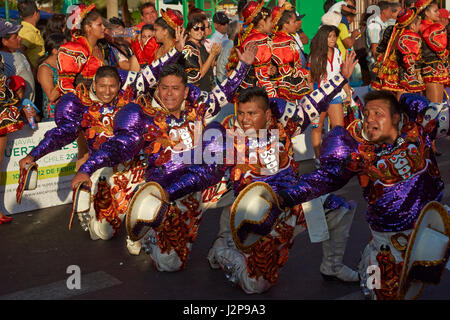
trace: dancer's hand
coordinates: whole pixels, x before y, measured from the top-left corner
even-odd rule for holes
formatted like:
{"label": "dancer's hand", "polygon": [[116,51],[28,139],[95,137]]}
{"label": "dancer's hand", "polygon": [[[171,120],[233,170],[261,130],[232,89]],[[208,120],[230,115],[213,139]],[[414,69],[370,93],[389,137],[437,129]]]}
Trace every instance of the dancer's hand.
{"label": "dancer's hand", "polygon": [[348,80],[351,76],[355,67],[358,62],[358,59],[356,59],[356,53],[352,50],[353,51],[348,50],[342,65],[341,70],[342,75]]}
{"label": "dancer's hand", "polygon": [[82,172],[77,172],[73,179],[71,184],[72,190],[75,190],[80,183],[85,183],[90,187],[92,186],[92,182],[89,176],[89,175],[86,174]]}
{"label": "dancer's hand", "polygon": [[33,165],[35,164],[34,159],[34,157],[30,155],[25,156],[27,157],[22,158],[19,162],[19,166],[21,170],[26,168],[27,165]]}
{"label": "dancer's hand", "polygon": [[255,59],[256,55],[258,51],[258,47],[256,43],[252,41],[246,47],[243,53],[240,52],[238,48],[236,51],[239,59],[240,60],[249,65],[252,65]]}
{"label": "dancer's hand", "polygon": [[184,35],[184,28],[179,26],[179,27],[176,28],[175,33],[175,46],[177,50],[181,52],[184,48],[188,35]]}

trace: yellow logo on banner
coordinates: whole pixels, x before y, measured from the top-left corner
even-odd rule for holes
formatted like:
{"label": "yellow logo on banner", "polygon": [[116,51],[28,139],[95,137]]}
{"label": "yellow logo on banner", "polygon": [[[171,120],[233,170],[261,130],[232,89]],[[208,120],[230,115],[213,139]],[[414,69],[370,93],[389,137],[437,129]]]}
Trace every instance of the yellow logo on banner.
{"label": "yellow logo on banner", "polygon": [[[43,167],[38,167],[38,180],[42,180],[46,179],[72,175],[76,173],[75,166],[76,168],[76,162],[71,162],[69,163],[56,165]],[[8,172],[2,172],[0,176],[0,185],[18,184],[19,178],[19,171],[10,171]]]}

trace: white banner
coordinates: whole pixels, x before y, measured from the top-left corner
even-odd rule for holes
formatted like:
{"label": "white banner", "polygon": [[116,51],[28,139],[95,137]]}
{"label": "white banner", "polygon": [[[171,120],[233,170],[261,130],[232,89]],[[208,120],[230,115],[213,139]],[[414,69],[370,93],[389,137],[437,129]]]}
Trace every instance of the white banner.
{"label": "white banner", "polygon": [[28,124],[21,130],[8,135],[6,148],[3,157],[3,161],[1,166],[0,187],[0,207],[3,212],[7,214],[12,214],[56,206],[72,202],[72,192],[70,185],[72,179],[75,172],[75,163],[77,159],[77,151],[78,149],[76,141],[69,144],[60,150],[47,155],[37,161],[38,166],[38,187],[34,190],[28,191],[24,191],[20,206],[16,201],[16,190],[18,185],[19,173],[19,166],[18,162],[24,157],[44,138],[44,134],[49,130],[55,127],[55,123],[53,121],[38,123],[38,130],[31,130]]}

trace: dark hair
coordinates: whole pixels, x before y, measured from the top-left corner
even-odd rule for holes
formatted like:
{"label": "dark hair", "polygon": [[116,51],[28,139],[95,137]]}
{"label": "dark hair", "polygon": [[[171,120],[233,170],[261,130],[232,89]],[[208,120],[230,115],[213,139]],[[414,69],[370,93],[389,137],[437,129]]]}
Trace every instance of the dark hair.
{"label": "dark hair", "polygon": [[187,74],[183,66],[177,63],[167,65],[163,67],[159,77],[159,79],[158,83],[160,83],[162,79],[166,77],[171,75],[176,76],[182,79],[182,83],[186,86],[187,86],[188,80]]}
{"label": "dark hair", "polygon": [[335,4],[336,4],[336,0],[326,0],[324,4],[323,5],[323,9],[325,13],[327,13],[331,7]]}
{"label": "dark hair", "polygon": [[294,10],[285,10],[282,14],[282,15],[277,24],[278,28],[278,30],[281,30],[284,24],[289,23],[289,21],[292,17],[293,15],[295,16],[296,14]]}
{"label": "dark hair", "polygon": [[[0,38],[0,48],[5,48],[4,44],[3,46],[3,41],[1,40],[5,39],[5,41],[8,41],[11,37],[11,36],[15,34],[7,34],[9,35],[5,35],[1,37]],[[18,34],[17,32],[16,34]]]}
{"label": "dark hair", "polygon": [[47,59],[51,53],[53,49],[54,49],[58,50],[62,44],[63,44],[66,39],[65,35],[61,33],[53,33],[55,34],[50,34],[45,40],[44,44],[45,52],[46,52],[44,56],[43,57],[39,59],[38,65],[39,65]]}
{"label": "dark hair", "polygon": [[238,0],[237,11],[238,15],[241,16],[244,8],[245,8],[246,4],[247,4],[247,0]]}
{"label": "dark hair", "polygon": [[44,40],[49,36],[52,34],[57,33],[63,33],[64,28],[66,23],[66,15],[64,14],[54,14],[48,19],[43,35]]}
{"label": "dark hair", "polygon": [[376,48],[376,52],[380,53],[384,53],[387,49],[388,45],[394,29],[394,25],[390,25],[383,31],[381,40]]}
{"label": "dark hair", "polygon": [[175,38],[176,36],[175,31],[162,17],[158,17],[155,21],[155,25],[157,25],[164,29],[168,30],[169,33],[172,38]]}
{"label": "dark hair", "polygon": [[154,25],[152,24],[145,24],[141,29],[141,33],[146,30],[154,31],[155,29],[154,30]]}
{"label": "dark hair", "polygon": [[264,19],[270,18],[271,20],[271,12],[269,8],[263,7],[257,15],[253,18],[252,22],[255,28],[261,20],[266,20]]}
{"label": "dark hair", "polygon": [[238,103],[246,103],[251,102],[256,100],[259,101],[258,106],[264,111],[266,111],[269,107],[269,98],[267,92],[265,88],[257,87],[248,87],[240,92],[239,95],[238,99]]}
{"label": "dark hair", "polygon": [[405,6],[405,8],[409,8],[410,7],[418,1],[416,0],[405,0],[404,4]]}
{"label": "dark hair", "polygon": [[120,19],[116,17],[113,17],[109,19],[109,22],[114,25],[121,26],[124,28],[126,27],[123,21]]}
{"label": "dark hair", "polygon": [[350,11],[342,10],[341,11],[342,16],[349,17],[356,17],[356,14]]}
{"label": "dark hair", "polygon": [[102,66],[98,68],[95,74],[95,82],[98,82],[99,79],[109,77],[113,78],[119,83],[121,83],[121,79],[116,68],[112,66]]}
{"label": "dark hair", "polygon": [[311,65],[310,72],[312,80],[316,82],[320,82],[322,75],[326,73],[327,68],[328,42],[328,37],[331,32],[335,32],[336,36],[339,36],[339,29],[334,26],[328,25],[322,25],[319,29],[316,34],[311,41],[310,49]]}
{"label": "dark hair", "polygon": [[190,20],[192,16],[198,15],[202,15],[206,17],[206,15],[205,13],[202,9],[194,7],[189,8],[188,19],[189,20]]}
{"label": "dark hair", "polygon": [[382,90],[380,91],[371,91],[364,96],[365,105],[366,104],[371,101],[376,100],[383,100],[387,102],[389,106],[391,117],[395,114],[401,114],[402,110],[401,105],[394,94],[388,91]]}
{"label": "dark hair", "polygon": [[381,1],[377,4],[380,9],[380,11],[386,10],[391,7],[391,4],[387,1],[381,0],[383,1]]}
{"label": "dark hair", "polygon": [[185,35],[189,35],[189,33],[194,26],[200,23],[201,24],[205,27],[206,27],[204,24],[204,20],[208,18],[202,14],[194,14],[196,15],[192,15],[189,19],[185,30]]}
{"label": "dark hair", "polygon": [[59,49],[60,46],[64,43],[65,39],[65,35],[61,33],[55,33],[50,35],[46,38],[44,43],[45,51],[49,53],[54,49]]}
{"label": "dark hair", "polygon": [[420,12],[420,14],[419,14],[422,19],[425,19],[426,17],[426,13],[430,8],[433,5],[437,5],[437,1],[433,0],[427,7]]}
{"label": "dark hair", "polygon": [[102,17],[102,15],[96,10],[92,10],[94,11],[89,12],[83,20],[82,20],[80,28],[81,32],[81,33],[85,35],[85,30],[86,26],[90,26],[92,23],[94,21],[100,17]]}
{"label": "dark hair", "polygon": [[156,12],[156,8],[154,4],[155,3],[149,2],[145,2],[147,3],[143,3],[140,10],[142,16],[143,12],[143,10],[147,8],[152,7]]}
{"label": "dark hair", "polygon": [[20,17],[23,18],[29,17],[33,15],[38,9],[36,4],[35,1],[31,0],[27,0],[23,1],[19,1],[18,6],[18,12]]}
{"label": "dark hair", "polygon": [[40,31],[41,35],[43,34],[46,28],[48,21],[44,19],[39,19],[41,20],[38,20],[36,24],[36,28]]}

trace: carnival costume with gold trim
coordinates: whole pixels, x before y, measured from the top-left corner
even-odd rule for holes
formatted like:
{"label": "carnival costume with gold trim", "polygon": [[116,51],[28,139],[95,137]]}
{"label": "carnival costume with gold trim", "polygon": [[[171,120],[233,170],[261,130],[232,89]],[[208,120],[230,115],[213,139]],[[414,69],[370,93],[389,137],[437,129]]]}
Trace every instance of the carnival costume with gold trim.
{"label": "carnival costume with gold trim", "polygon": [[72,34],[72,41],[66,43],[61,45],[58,51],[57,58],[58,80],[58,87],[63,94],[69,92],[75,92],[75,89],[79,83],[84,83],[86,88],[89,88],[93,78],[98,68],[105,65],[107,57],[105,50],[99,46],[105,60],[101,60],[92,54],[92,48],[85,37],[80,35],[81,23],[88,13],[96,9],[94,4],[87,6],[81,3],[68,19],[72,24],[71,32]]}
{"label": "carnival costume with gold trim", "polygon": [[[156,80],[164,65],[172,63],[178,59],[181,54],[175,49],[175,51],[143,69],[141,73],[119,71],[122,86],[117,97],[109,104],[104,104],[99,101],[94,92],[90,91],[81,82],[77,87],[75,93],[68,93],[62,96],[55,109],[55,121],[57,126],[46,133],[44,138],[30,153],[35,161],[52,152],[60,149],[66,145],[76,140],[79,134],[83,134],[87,142],[89,153],[92,154],[99,149],[102,144],[113,137],[113,122],[116,114],[124,106],[135,100],[137,94],[156,84]],[[113,167],[97,171],[93,177],[94,185],[92,206],[91,211],[80,217],[83,228],[90,233],[92,239],[108,239],[115,235],[120,227],[127,209],[131,194],[135,186],[143,180],[144,166],[145,161],[139,155],[131,159],[117,164]]]}
{"label": "carnival costume with gold trim", "polygon": [[[141,43],[139,39],[134,39],[131,44],[131,46],[138,60],[139,64],[150,64],[154,62],[154,60],[159,59],[156,55],[157,50],[162,46],[157,42],[155,37],[153,36],[144,44]],[[177,10],[173,10],[169,8],[168,10],[161,9],[161,16],[168,25],[174,30],[178,27],[182,27],[184,22],[182,14]]]}
{"label": "carnival costume with gold trim", "polygon": [[243,89],[256,86],[265,88],[270,98],[271,97],[276,97],[277,95],[274,85],[270,78],[269,72],[271,63],[272,53],[272,40],[270,36],[254,29],[254,26],[252,21],[259,13],[264,4],[264,1],[250,1],[245,7],[243,12],[245,29],[240,32],[239,36],[238,45],[232,50],[227,67],[227,71],[231,72],[239,60],[235,50],[244,51],[247,45],[251,42],[255,42],[258,48],[255,60],[249,71],[247,76],[241,84],[241,88]]}
{"label": "carnival costume with gold trim", "polygon": [[382,288],[374,292],[377,299],[385,299],[396,298],[401,267],[405,245],[423,207],[430,201],[440,201],[443,195],[444,187],[432,147],[432,141],[438,137],[447,135],[449,124],[449,110],[445,104],[431,104],[424,96],[417,94],[402,94],[400,101],[406,112],[399,127],[399,136],[393,144],[378,145],[365,139],[361,121],[357,120],[349,126],[347,130],[342,127],[336,127],[330,131],[323,143],[320,157],[321,167],[313,172],[302,176],[296,185],[279,193],[286,205],[294,205],[333,191],[339,190],[347,184],[353,176],[358,176],[368,207],[366,217],[372,234],[372,238],[363,254],[360,267],[361,286],[366,287],[368,265],[381,265]]}
{"label": "carnival costume with gold trim", "polygon": [[449,77],[449,52],[447,48],[447,30],[441,23],[434,23],[426,20],[422,20],[420,30],[423,39],[422,44],[422,76],[425,83],[442,83],[446,85],[450,84]]}
{"label": "carnival costume with gold trim", "polygon": [[4,73],[4,65],[3,56],[0,56],[0,135],[5,135],[23,129],[24,123],[20,117],[20,111],[15,105],[18,101],[13,92],[12,92],[7,84],[7,79]]}
{"label": "carnival costume with gold trim", "polygon": [[[421,71],[423,79],[425,83],[441,83],[446,85],[450,85],[449,74],[449,59],[447,45],[448,47],[448,37],[446,28],[441,24],[425,20],[421,20],[420,33],[422,37],[422,50]],[[432,2],[432,0],[418,0],[414,5],[417,9],[419,14],[427,8]]]}
{"label": "carnival costume with gold trim", "polygon": [[378,56],[378,60],[373,71],[377,75],[375,80],[370,84],[374,89],[379,90],[415,92],[420,92],[425,90],[425,85],[420,72],[419,63],[421,56],[421,49],[422,41],[420,35],[412,31],[405,28],[412,23],[417,16],[417,8],[412,8],[400,12],[390,38],[386,49],[384,53]]}
{"label": "carnival costume with gold trim", "polygon": [[274,27],[274,35],[272,39],[272,58],[277,66],[279,75],[276,85],[277,96],[289,100],[298,100],[302,98],[302,96],[312,91],[309,85],[307,77],[309,73],[306,69],[306,66],[302,66],[300,53],[297,48],[295,39],[288,33],[277,30],[276,26],[283,13],[284,10],[291,10],[291,6],[286,6],[288,2],[282,7],[275,7],[272,12],[273,23]]}
{"label": "carnival costume with gold trim", "polygon": [[[121,109],[115,118],[114,136],[106,142],[80,167],[79,171],[91,176],[96,170],[105,167],[112,167],[120,163],[131,160],[142,150],[148,157],[145,175],[145,181],[155,181],[166,189],[177,183],[182,174],[191,167],[195,160],[190,158],[184,160],[180,158],[196,146],[201,138],[206,119],[215,115],[232,99],[240,83],[247,73],[249,66],[241,61],[238,67],[228,79],[214,88],[212,92],[205,92],[188,83],[190,90],[179,119],[172,115],[161,105],[156,95],[151,105],[142,107],[133,103]],[[181,198],[169,192],[170,198],[177,201],[170,208],[170,213],[163,218],[161,224],[151,230],[144,240],[147,247],[152,247],[150,254],[159,271],[174,271],[182,269],[186,266],[187,260],[197,233],[203,210],[202,196],[200,192],[191,193]],[[205,189],[199,183],[197,191]]]}
{"label": "carnival costume with gold trim", "polygon": [[[268,133],[264,140],[244,136],[238,122],[234,116],[227,117],[221,130],[227,137],[226,141],[234,141],[234,162],[224,161],[216,169],[210,165],[198,165],[167,189],[169,193],[181,195],[195,190],[196,186],[204,181],[211,183],[219,180],[227,168],[231,170],[230,176],[235,196],[239,195],[241,190],[255,182],[265,182],[276,192],[294,185],[298,178],[297,166],[293,158],[292,137],[304,131],[314,118],[327,109],[330,102],[346,83],[343,77],[337,76],[327,82],[324,88],[318,89],[310,95],[305,96],[298,105],[280,98],[270,98],[269,103],[273,115],[268,126]],[[285,211],[270,231],[251,247],[241,250],[235,244],[234,237],[238,236],[230,230],[230,212],[223,211],[221,219],[221,230],[218,238],[209,253],[209,259],[212,267],[223,269],[228,279],[237,284],[248,294],[265,292],[277,282],[280,268],[288,261],[289,251],[296,235],[306,229],[306,223],[302,205],[295,205]],[[355,208],[345,203],[342,198],[331,196],[324,198],[321,204],[329,212],[327,216],[334,216],[336,222],[334,227],[344,221],[349,229]],[[224,139],[216,145],[212,143],[207,147],[228,157],[228,145],[220,145]],[[265,228],[254,223],[255,232],[260,233]],[[357,273],[353,271],[357,282]]]}

